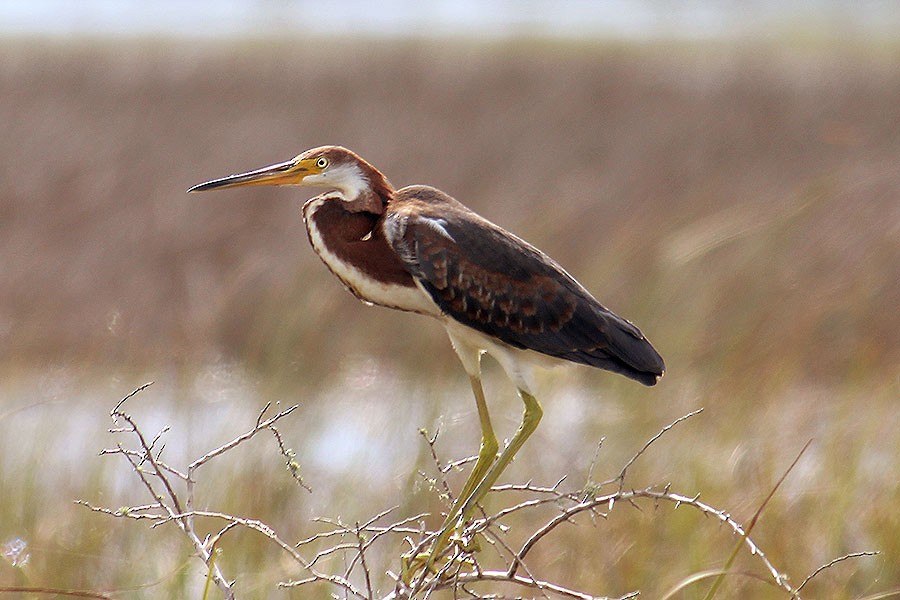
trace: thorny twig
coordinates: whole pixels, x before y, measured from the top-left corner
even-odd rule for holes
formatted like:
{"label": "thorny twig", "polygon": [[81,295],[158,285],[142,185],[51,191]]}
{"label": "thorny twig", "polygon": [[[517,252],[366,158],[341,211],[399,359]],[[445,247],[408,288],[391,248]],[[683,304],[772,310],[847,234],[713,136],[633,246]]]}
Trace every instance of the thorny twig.
{"label": "thorny twig", "polygon": [[671,423],[664,427],[656,434],[647,441],[644,445],[622,468],[618,476],[614,479],[605,483],[610,483],[614,481],[618,482],[620,492],[624,487],[624,483],[627,471],[649,448],[655,442],[675,426],[684,421],[702,412],[704,408],[700,408],[680,417]]}
{"label": "thorny twig", "polygon": [[[111,412],[114,421],[127,424],[110,430],[118,434],[134,434],[138,445],[137,449],[119,445],[102,453],[123,455],[153,499],[150,503],[114,510],[78,501],[92,510],[115,517],[152,521],[153,528],[173,522],[190,540],[198,555],[212,571],[212,578],[227,600],[234,598],[233,583],[228,581],[210,558],[221,539],[229,532],[239,528],[256,531],[276,544],[307,573],[305,577],[280,583],[281,587],[297,587],[317,583],[331,584],[346,597],[375,600],[378,591],[369,556],[377,543],[385,543],[389,554],[397,547],[389,540],[404,537],[413,556],[423,551],[437,534],[423,525],[426,514],[403,518],[387,525],[381,524],[398,507],[393,507],[351,526],[332,519],[316,519],[333,527],[289,544],[264,522],[223,513],[193,509],[197,471],[201,466],[217,459],[263,430],[271,430],[294,478],[308,490],[299,477],[299,467],[274,424],[297,409],[294,405],[266,419],[270,404],[261,410],[253,428],[191,462],[185,472],[162,461],[164,430],[148,440],[140,430],[135,419],[121,409],[126,401],[147,387],[148,383],[122,399]],[[394,589],[381,599],[398,600],[415,597],[426,598],[438,590],[452,589],[455,596],[481,596],[467,587],[476,583],[500,583],[539,591],[541,596],[589,600],[600,598],[540,577],[524,563],[531,550],[564,523],[572,523],[581,512],[604,517],[620,502],[638,507],[637,501],[672,504],[675,509],[685,505],[728,526],[751,554],[758,557],[772,582],[794,598],[818,574],[843,560],[876,554],[871,552],[849,553],[818,568],[795,589],[748,535],[748,531],[725,511],[700,501],[699,495],[689,496],[673,492],[669,485],[627,490],[625,485],[628,469],[656,442],[677,424],[699,413],[698,409],[665,426],[625,463],[617,477],[586,489],[562,492],[563,477],[550,487],[531,483],[494,486],[493,491],[525,493],[526,499],[467,523],[461,537],[473,541],[479,532],[504,557],[505,569],[483,569],[472,549],[453,545],[450,558],[436,566],[439,572],[428,575],[422,589],[412,589],[398,576],[388,571]],[[556,504],[559,511],[533,529],[517,552],[509,545],[503,520],[511,514],[547,504]],[[437,434],[430,436],[422,432],[439,475],[433,482],[439,494],[452,502],[452,491],[444,475],[472,459],[442,463],[436,449]],[[225,522],[217,533],[201,538],[194,527],[194,517],[203,517]],[[317,564],[323,557],[344,554],[346,567],[341,575],[324,572]],[[598,490],[609,483],[618,484],[611,492],[599,495]],[[179,482],[187,490],[180,495],[174,482]],[[619,599],[634,598],[638,592],[632,592]]]}
{"label": "thorny twig", "polygon": [[[172,470],[163,469],[153,451],[159,436],[155,437],[152,443],[148,443],[134,419],[122,409],[124,402],[150,385],[149,383],[138,388],[119,402],[111,412],[111,418],[116,422],[121,419],[130,426],[130,430],[116,430],[116,432],[130,431],[137,439],[140,449],[136,453],[127,451],[122,444],[117,444],[117,448],[130,464],[148,493],[155,501],[155,505],[171,518],[188,538],[199,556],[212,571],[213,580],[227,600],[232,600],[234,596],[232,585],[225,578],[218,566],[212,563],[212,555],[210,550],[196,532],[190,518],[178,518],[179,514],[184,512],[181,501],[167,475],[173,475]],[[162,486],[166,494],[158,491],[150,477],[152,475]],[[147,462],[150,467],[149,473],[142,467]],[[107,454],[115,451],[106,451]]]}
{"label": "thorny twig", "polygon": [[822,572],[841,562],[851,559],[869,556],[877,556],[880,552],[866,551],[861,552],[856,552],[847,554],[836,558],[823,565],[820,566],[804,579],[796,589],[798,593],[814,578]]}
{"label": "thorny twig", "polygon": [[[194,503],[194,474],[197,468],[266,429],[274,432],[284,455],[285,448],[274,424],[295,410],[298,406],[293,406],[263,421],[263,416],[269,405],[264,408],[257,420],[256,427],[228,443],[208,453],[191,463],[185,473],[163,462],[162,457],[164,446],[161,441],[168,428],[164,428],[148,441],[133,417],[123,409],[126,402],[151,385],[152,382],[140,386],[120,400],[109,413],[115,425],[109,432],[116,434],[133,434],[139,448],[127,448],[121,443],[110,449],[104,449],[100,454],[120,454],[127,460],[143,486],[154,501],[150,504],[141,505],[115,511],[95,506],[83,501],[78,502],[93,510],[111,515],[138,519],[149,518],[155,521],[154,526],[167,522],[174,522],[188,538],[199,556],[211,571],[213,580],[226,599],[234,598],[233,586],[224,576],[218,566],[214,564],[212,551],[219,538],[227,531],[237,525],[264,531],[262,524],[256,528],[250,521],[228,516],[231,523],[210,540],[201,538],[194,527],[193,516],[220,516],[216,513],[206,514],[191,510]],[[185,482],[187,490],[183,500],[171,478]],[[151,510],[162,511],[152,515]],[[118,426],[123,421],[127,426]]]}

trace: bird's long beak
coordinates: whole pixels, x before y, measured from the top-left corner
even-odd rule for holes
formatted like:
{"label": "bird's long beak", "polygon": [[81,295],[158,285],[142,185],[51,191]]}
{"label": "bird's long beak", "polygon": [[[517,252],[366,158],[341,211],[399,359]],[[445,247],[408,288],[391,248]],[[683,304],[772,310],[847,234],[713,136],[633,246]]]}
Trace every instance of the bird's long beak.
{"label": "bird's long beak", "polygon": [[315,168],[309,160],[297,160],[296,158],[289,161],[272,165],[244,173],[235,174],[196,185],[186,191],[190,192],[203,191],[244,186],[263,185],[295,185],[300,184],[305,176],[315,172]]}

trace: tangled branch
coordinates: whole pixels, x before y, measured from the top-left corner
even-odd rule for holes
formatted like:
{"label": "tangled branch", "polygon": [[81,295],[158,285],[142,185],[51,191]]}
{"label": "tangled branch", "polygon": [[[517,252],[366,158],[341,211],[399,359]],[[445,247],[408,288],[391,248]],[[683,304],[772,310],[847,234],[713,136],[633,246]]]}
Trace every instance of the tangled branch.
{"label": "tangled branch", "polygon": [[[577,490],[562,490],[565,476],[549,487],[531,483],[495,486],[492,491],[499,496],[507,492],[525,493],[526,499],[487,514],[483,509],[457,532],[459,540],[441,560],[435,573],[420,573],[413,583],[388,569],[375,571],[380,558],[396,559],[402,544],[407,547],[406,557],[427,551],[439,532],[425,528],[426,513],[397,518],[397,506],[384,510],[361,522],[345,523],[338,519],[316,519],[329,528],[291,543],[263,521],[197,508],[196,486],[199,470],[264,431],[272,432],[288,469],[297,483],[309,490],[299,475],[299,464],[275,425],[295,411],[295,405],[267,417],[271,406],[267,403],[250,429],[194,460],[183,470],[164,461],[164,440],[168,427],[149,438],[123,405],[151,384],[143,385],[121,400],[110,413],[114,423],[111,433],[130,437],[132,445],[121,442],[101,453],[125,458],[149,498],[149,502],[115,510],[81,501],[88,509],[114,517],[149,521],[153,529],[172,523],[188,538],[197,557],[205,564],[210,579],[227,600],[235,599],[234,582],[225,576],[214,557],[224,535],[239,529],[254,531],[272,542],[299,567],[304,576],[279,583],[284,589],[327,584],[346,597],[362,600],[394,600],[425,598],[440,590],[452,590],[454,597],[482,597],[471,586],[492,584],[539,591],[540,596],[592,600],[605,597],[568,587],[539,575],[543,565],[529,564],[532,551],[561,526],[583,513],[606,518],[617,505],[636,506],[641,502],[672,505],[673,509],[690,508],[725,525],[739,540],[739,546],[758,561],[764,575],[752,573],[748,576],[765,580],[795,600],[811,579],[840,562],[874,554],[870,552],[849,553],[816,569],[795,588],[750,536],[750,530],[723,510],[700,500],[698,496],[674,492],[669,484],[631,489],[625,485],[629,469],[661,438],[678,425],[702,412],[697,410],[675,420],[647,441],[624,465],[615,478]],[[508,539],[507,517],[542,506],[553,506],[555,514],[535,526],[516,549]],[[442,463],[436,448],[437,435],[423,433],[438,475],[426,478],[441,499],[452,503],[452,492],[445,475],[473,459]],[[504,568],[486,568],[479,543],[489,543],[503,560]],[[194,522],[197,517],[222,524],[216,531],[201,535]],[[689,576],[677,589],[712,576],[726,576],[726,569]],[[334,557],[344,566],[341,572],[330,572],[323,564]],[[617,598],[634,598],[638,590]],[[378,591],[385,586],[391,587],[388,593]]]}

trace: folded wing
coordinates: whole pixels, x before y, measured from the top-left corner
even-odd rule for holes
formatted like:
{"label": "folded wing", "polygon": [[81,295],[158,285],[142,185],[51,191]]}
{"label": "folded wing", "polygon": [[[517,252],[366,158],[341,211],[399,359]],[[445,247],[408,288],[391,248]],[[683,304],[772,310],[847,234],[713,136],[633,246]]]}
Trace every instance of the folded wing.
{"label": "folded wing", "polygon": [[386,215],[385,229],[389,243],[411,273],[445,314],[466,325],[516,348],[531,350],[555,357],[616,372],[648,385],[654,385],[665,370],[663,360],[637,327],[608,310],[554,261],[538,249],[487,221],[440,191],[423,185],[400,190],[396,211]]}

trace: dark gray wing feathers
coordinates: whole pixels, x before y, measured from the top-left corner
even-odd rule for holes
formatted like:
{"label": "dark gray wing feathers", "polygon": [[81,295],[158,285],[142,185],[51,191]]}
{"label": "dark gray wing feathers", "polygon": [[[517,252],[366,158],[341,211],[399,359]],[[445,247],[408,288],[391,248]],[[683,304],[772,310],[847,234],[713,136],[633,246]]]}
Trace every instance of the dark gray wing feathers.
{"label": "dark gray wing feathers", "polygon": [[551,259],[534,247],[490,223],[454,202],[452,209],[435,215],[423,210],[387,215],[386,226],[390,244],[411,273],[445,313],[462,323],[517,348],[529,349],[555,357],[620,373],[648,385],[653,385],[664,370],[662,358],[636,327],[607,309]]}

